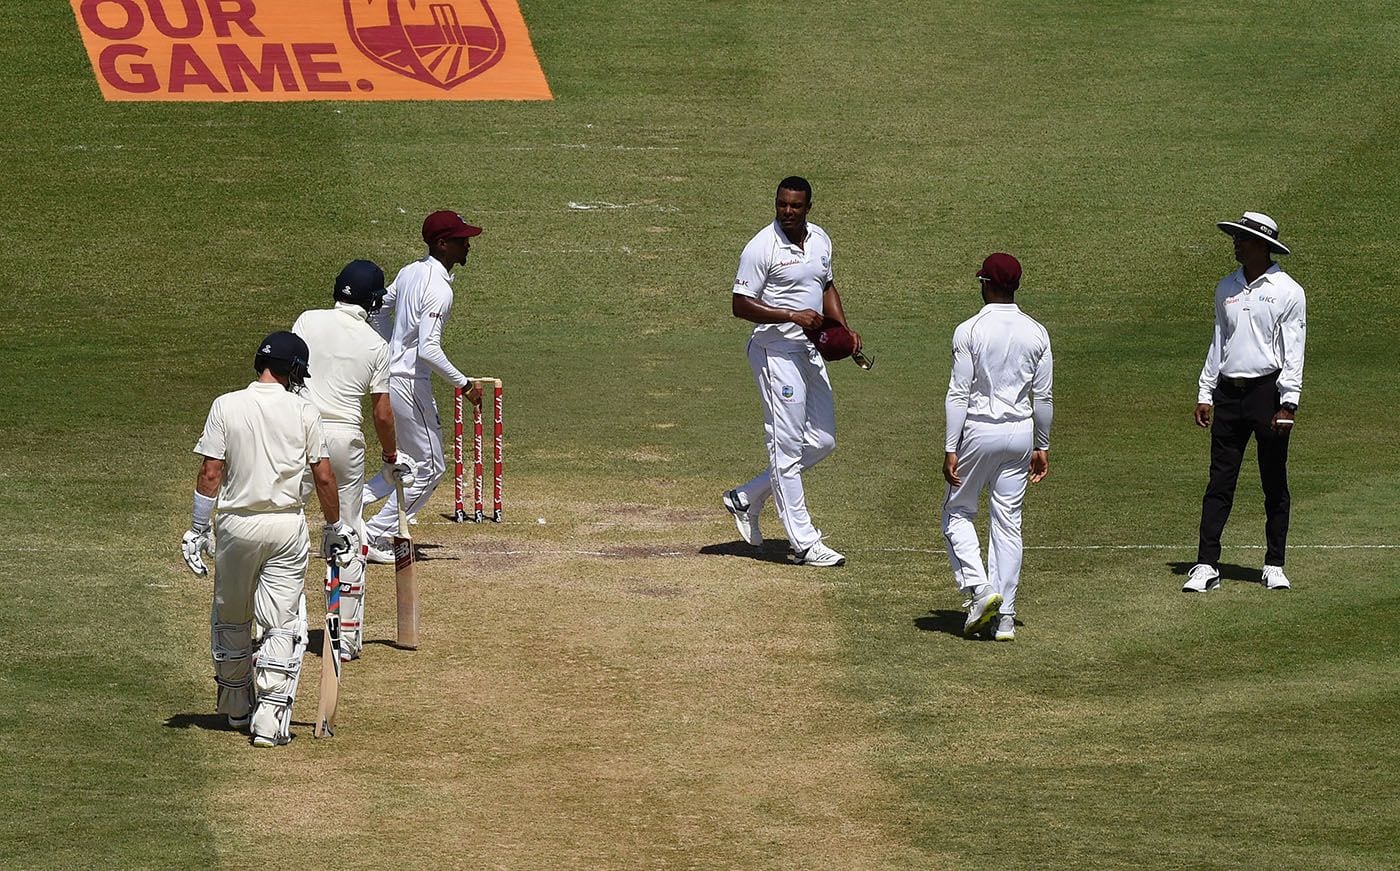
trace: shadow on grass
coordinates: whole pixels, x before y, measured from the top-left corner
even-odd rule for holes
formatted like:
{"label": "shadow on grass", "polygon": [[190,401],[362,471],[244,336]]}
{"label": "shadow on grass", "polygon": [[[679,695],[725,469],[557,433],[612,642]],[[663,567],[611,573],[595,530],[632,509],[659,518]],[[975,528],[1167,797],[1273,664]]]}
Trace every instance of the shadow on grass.
{"label": "shadow on grass", "polygon": [[759,561],[784,564],[790,563],[788,557],[790,546],[787,539],[766,539],[761,548],[756,548],[741,540],[702,546],[698,552],[703,555],[715,555],[741,557]]}
{"label": "shadow on grass", "polygon": [[458,556],[437,555],[429,552],[443,549],[444,545],[415,543],[415,562],[439,561],[446,560],[458,561],[462,558]]}
{"label": "shadow on grass", "polygon": [[227,717],[223,714],[211,713],[183,713],[173,715],[166,720],[164,724],[167,728],[187,729],[194,728],[208,731],[237,732],[238,730],[229,725]]}
{"label": "shadow on grass", "polygon": [[[1255,583],[1262,583],[1262,571],[1258,568],[1247,567],[1229,563],[1221,563],[1216,566],[1223,580],[1228,580]],[[1182,576],[1188,575],[1195,562],[1173,562],[1166,563],[1175,575]]]}
{"label": "shadow on grass", "polygon": [[417,649],[399,645],[396,640],[390,639],[372,639],[364,641],[366,646],[373,645],[385,646],[396,650],[400,650],[408,652],[412,652]]}
{"label": "shadow on grass", "polygon": [[[962,640],[966,614],[963,610],[937,609],[932,611],[928,615],[915,618],[913,622],[915,627],[921,631],[938,632],[955,636]],[[992,640],[991,632],[984,630],[972,638],[964,639],[971,641],[985,641]],[[1019,620],[1014,620],[1015,626],[1021,626],[1025,625]]]}

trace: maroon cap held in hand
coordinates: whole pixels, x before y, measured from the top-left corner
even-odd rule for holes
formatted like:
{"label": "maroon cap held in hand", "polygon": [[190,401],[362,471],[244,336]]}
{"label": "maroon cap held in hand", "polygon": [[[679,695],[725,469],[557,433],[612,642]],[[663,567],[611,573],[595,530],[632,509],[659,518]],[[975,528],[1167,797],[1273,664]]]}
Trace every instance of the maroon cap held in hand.
{"label": "maroon cap held in hand", "polygon": [[808,337],[823,358],[830,361],[839,360],[851,356],[855,348],[855,337],[848,329],[832,318],[827,317],[819,330],[805,331]]}
{"label": "maroon cap held in hand", "polygon": [[467,238],[476,236],[482,233],[482,229],[466,222],[458,213],[448,210],[441,210],[428,215],[423,224],[422,235],[425,242],[431,245],[439,239],[456,238]]}
{"label": "maroon cap held in hand", "polygon": [[998,252],[987,257],[976,274],[979,279],[987,281],[1003,289],[1014,291],[1018,289],[1023,270],[1018,260],[1010,254]]}

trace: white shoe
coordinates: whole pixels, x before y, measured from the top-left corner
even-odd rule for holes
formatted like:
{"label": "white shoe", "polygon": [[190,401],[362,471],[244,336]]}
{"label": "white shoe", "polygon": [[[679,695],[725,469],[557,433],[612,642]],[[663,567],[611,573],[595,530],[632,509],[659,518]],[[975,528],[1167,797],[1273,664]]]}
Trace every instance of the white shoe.
{"label": "white shoe", "polygon": [[1267,590],[1288,590],[1292,588],[1289,581],[1285,574],[1282,566],[1264,565],[1262,572],[1262,580]]}
{"label": "white shoe", "polygon": [[1197,564],[1189,571],[1189,578],[1182,588],[1182,592],[1206,592],[1219,588],[1220,573],[1214,568],[1206,564]]}
{"label": "white shoe", "polygon": [[259,748],[269,748],[289,743],[291,737],[282,738],[277,735],[277,715],[273,709],[261,706],[252,714],[252,746]]}
{"label": "white shoe", "polygon": [[796,564],[820,567],[842,566],[846,561],[846,556],[826,546],[820,540],[803,552],[796,555]]}
{"label": "white shoe", "polygon": [[984,594],[979,597],[975,596],[965,604],[968,610],[963,632],[965,637],[971,637],[986,626],[990,621],[997,617],[997,609],[1003,601],[1003,595],[991,591],[990,585],[986,585]]}
{"label": "white shoe", "polygon": [[995,641],[1014,641],[1015,635],[1014,617],[1011,615],[1000,615],[994,623],[996,627],[994,635]]}
{"label": "white shoe", "polygon": [[763,542],[758,520],[759,511],[753,511],[754,506],[743,504],[742,496],[735,489],[723,493],[722,500],[725,507],[732,515],[741,538],[748,544],[755,547],[761,547]]}
{"label": "white shoe", "polygon": [[367,562],[378,564],[395,564],[391,543],[384,537],[367,539]]}

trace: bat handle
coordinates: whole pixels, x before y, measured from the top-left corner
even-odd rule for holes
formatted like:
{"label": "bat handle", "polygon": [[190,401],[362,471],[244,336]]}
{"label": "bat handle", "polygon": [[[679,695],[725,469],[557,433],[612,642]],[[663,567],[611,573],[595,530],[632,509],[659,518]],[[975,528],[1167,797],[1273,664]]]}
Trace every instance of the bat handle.
{"label": "bat handle", "polygon": [[401,481],[396,481],[395,485],[398,513],[398,536],[405,538],[409,537],[408,526],[408,519],[405,505],[403,485]]}

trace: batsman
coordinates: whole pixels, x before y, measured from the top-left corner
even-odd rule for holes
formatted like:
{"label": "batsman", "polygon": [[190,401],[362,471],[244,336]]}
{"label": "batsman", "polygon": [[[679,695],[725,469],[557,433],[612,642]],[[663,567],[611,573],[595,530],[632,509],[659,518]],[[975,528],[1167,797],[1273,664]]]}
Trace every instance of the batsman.
{"label": "batsman", "polygon": [[257,379],[244,389],[222,395],[214,401],[194,452],[203,458],[195,488],[191,526],[182,539],[182,556],[197,576],[207,574],[203,556],[210,551],[211,515],[219,507],[211,620],[211,646],[218,696],[217,709],[235,730],[250,726],[254,747],[273,747],[290,742],[291,714],[308,639],[304,581],[309,562],[310,544],[301,491],[302,478],[309,466],[326,523],[322,537],[322,553],[344,565],[361,546],[355,528],[340,518],[336,479],[327,455],[320,417],[314,406],[297,394],[307,376],[309,352],[305,341],[290,332],[275,332],[264,339],[253,358]]}
{"label": "batsman", "polygon": [[[397,450],[394,416],[388,392],[389,372],[389,347],[368,322],[369,315],[380,308],[386,292],[384,271],[376,264],[366,260],[353,260],[340,271],[332,288],[333,308],[302,312],[291,330],[309,345],[311,370],[317,373],[307,379],[305,395],[322,415],[328,455],[338,483],[340,515],[355,526],[362,542],[366,540],[362,520],[366,444],[362,428],[363,398],[370,396],[373,423],[379,439],[384,478],[407,487],[413,483],[415,460]],[[340,572],[341,660],[358,659],[363,646],[366,548],[362,546]],[[313,484],[308,475],[302,490],[308,496]]]}

